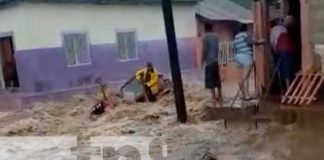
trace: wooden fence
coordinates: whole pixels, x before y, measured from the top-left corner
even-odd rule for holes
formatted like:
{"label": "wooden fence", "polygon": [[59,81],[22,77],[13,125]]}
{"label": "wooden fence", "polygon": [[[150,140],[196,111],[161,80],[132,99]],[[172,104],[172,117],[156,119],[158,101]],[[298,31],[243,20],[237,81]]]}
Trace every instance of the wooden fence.
{"label": "wooden fence", "polygon": [[218,54],[219,65],[223,65],[223,66],[227,65],[231,63],[234,57],[235,52],[234,50],[233,41],[224,41],[219,43],[219,56]]}

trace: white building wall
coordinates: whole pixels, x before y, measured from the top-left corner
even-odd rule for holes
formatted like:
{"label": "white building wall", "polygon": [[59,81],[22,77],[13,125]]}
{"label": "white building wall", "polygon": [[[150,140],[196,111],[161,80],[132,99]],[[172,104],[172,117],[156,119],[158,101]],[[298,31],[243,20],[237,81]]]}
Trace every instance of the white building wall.
{"label": "white building wall", "polygon": [[[0,33],[5,32],[12,31],[15,37],[16,49],[20,50],[40,48],[48,48],[61,46],[61,35],[63,31],[88,31],[92,44],[109,43],[115,43],[115,31],[118,29],[137,29],[138,40],[144,40],[165,39],[165,34],[163,18],[161,6],[157,5],[92,5],[62,4],[21,4],[16,6],[0,10]],[[184,5],[180,6],[174,6],[174,13],[176,32],[178,38],[185,37],[191,37],[195,36],[196,30],[194,11],[194,6]]]}

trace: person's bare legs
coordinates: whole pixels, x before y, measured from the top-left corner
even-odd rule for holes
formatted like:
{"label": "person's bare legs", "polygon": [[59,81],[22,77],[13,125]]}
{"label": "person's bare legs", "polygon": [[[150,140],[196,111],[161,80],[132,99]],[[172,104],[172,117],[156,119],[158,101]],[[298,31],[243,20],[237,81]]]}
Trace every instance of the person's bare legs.
{"label": "person's bare legs", "polygon": [[243,83],[242,81],[243,87],[243,94],[244,98],[249,98],[249,79],[250,75],[248,75],[249,69],[250,67],[246,69],[243,69]]}
{"label": "person's bare legs", "polygon": [[244,74],[245,76],[244,71],[243,69],[238,69],[239,78],[238,83],[239,88],[242,95],[242,98],[245,98],[246,96],[245,88],[244,79],[245,78]]}

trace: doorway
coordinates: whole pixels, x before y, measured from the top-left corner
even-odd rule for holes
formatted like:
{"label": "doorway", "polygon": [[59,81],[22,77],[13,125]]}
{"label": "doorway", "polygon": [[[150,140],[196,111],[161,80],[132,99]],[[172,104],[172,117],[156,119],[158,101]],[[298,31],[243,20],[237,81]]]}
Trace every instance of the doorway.
{"label": "doorway", "polygon": [[0,67],[1,65],[0,74],[0,80],[1,84],[0,85],[2,89],[9,89],[18,88],[19,86],[19,82],[16,64],[14,53],[15,53],[14,47],[13,36],[11,35],[5,35],[1,36],[0,34]]}
{"label": "doorway", "polygon": [[294,64],[295,68],[295,72],[301,70],[301,60],[302,54],[301,49],[302,51],[301,34],[301,10],[300,1],[298,0],[288,0],[289,5],[289,9],[288,14],[294,17],[294,22],[293,26],[289,27],[288,26],[288,31],[291,38],[294,46],[295,48]]}
{"label": "doorway", "polygon": [[[299,0],[284,0],[276,3],[281,3],[280,5],[276,5],[276,6],[280,6],[280,9],[282,13],[279,18],[279,19],[283,20],[287,15],[292,16],[294,20],[292,25],[288,27],[287,26],[288,33],[295,51],[293,54],[292,59],[292,65],[293,73],[298,73],[302,68],[302,54],[301,23],[301,5]],[[287,88],[284,79],[283,80],[279,74],[280,73],[276,73],[273,81],[271,87],[271,92],[273,95],[284,94],[284,91],[288,89]],[[274,19],[272,24],[271,27],[274,27],[277,23],[278,19]],[[276,67],[278,67],[276,63],[275,65],[274,63],[272,71],[278,71]],[[291,80],[291,84],[292,82],[295,77],[294,77]]]}

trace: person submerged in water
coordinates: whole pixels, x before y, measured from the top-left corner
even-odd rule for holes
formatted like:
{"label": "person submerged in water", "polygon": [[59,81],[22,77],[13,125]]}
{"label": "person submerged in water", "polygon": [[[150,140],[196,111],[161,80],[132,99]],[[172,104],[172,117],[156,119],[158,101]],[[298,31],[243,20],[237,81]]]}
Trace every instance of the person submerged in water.
{"label": "person submerged in water", "polygon": [[105,85],[100,81],[102,80],[98,80],[99,81],[97,82],[100,86],[102,94],[103,92],[103,96],[102,100],[101,100],[93,106],[92,106],[90,115],[90,119],[94,119],[95,116],[99,116],[105,113],[106,109],[108,108],[112,108],[113,104],[111,99],[107,96],[105,91],[106,85]]}

